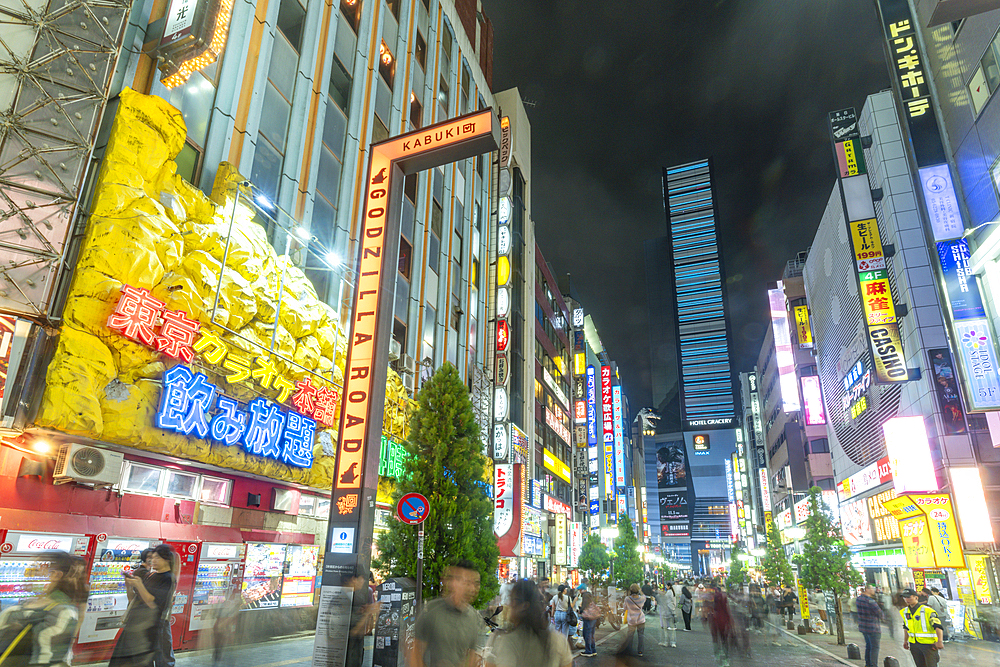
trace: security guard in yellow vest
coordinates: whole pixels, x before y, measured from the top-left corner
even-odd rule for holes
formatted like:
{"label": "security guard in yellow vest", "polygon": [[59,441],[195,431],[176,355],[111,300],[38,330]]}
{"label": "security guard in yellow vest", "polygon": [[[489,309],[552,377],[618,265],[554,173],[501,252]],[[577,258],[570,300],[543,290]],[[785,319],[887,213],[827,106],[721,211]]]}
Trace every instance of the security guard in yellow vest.
{"label": "security guard in yellow vest", "polygon": [[936,667],[939,662],[939,650],[943,648],[943,626],[936,613],[931,607],[920,602],[916,591],[912,589],[905,589],[901,595],[906,606],[900,612],[903,621],[904,635],[903,649],[910,649],[916,667]]}

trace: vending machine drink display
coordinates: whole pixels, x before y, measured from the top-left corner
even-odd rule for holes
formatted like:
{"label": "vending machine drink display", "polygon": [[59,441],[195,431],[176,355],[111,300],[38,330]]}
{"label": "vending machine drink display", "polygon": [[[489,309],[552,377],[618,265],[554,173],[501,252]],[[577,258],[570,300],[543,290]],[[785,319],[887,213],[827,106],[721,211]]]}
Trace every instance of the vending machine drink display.
{"label": "vending machine drink display", "polygon": [[82,619],[78,639],[79,644],[114,640],[121,626],[121,622],[128,605],[124,576],[124,572],[130,572],[140,565],[140,553],[154,544],[150,539],[108,538],[102,535],[106,540],[96,542],[94,563],[91,569],[90,592]]}
{"label": "vending machine drink display", "polygon": [[245,544],[203,543],[201,553],[197,566],[188,631],[196,631],[213,626],[215,616],[215,612],[233,593],[239,594],[242,577],[242,568],[245,552]]}
{"label": "vending machine drink display", "polygon": [[61,551],[86,557],[90,555],[91,537],[82,535],[0,531],[0,610],[41,593],[49,582],[48,563],[45,559],[46,552]]}
{"label": "vending machine drink display", "polygon": [[175,650],[183,648],[186,640],[186,630],[191,612],[191,603],[196,575],[196,570],[202,543],[194,541],[166,541],[168,545],[178,553],[180,563],[178,580],[170,615],[170,619],[172,643]]}
{"label": "vending machine drink display", "polygon": [[300,607],[312,605],[319,551],[319,546],[294,544],[287,547],[287,568],[284,576],[281,590],[280,603],[281,607]]}
{"label": "vending machine drink display", "polygon": [[280,604],[281,586],[286,556],[286,544],[248,543],[247,548],[242,589],[242,595],[247,609],[277,608]]}

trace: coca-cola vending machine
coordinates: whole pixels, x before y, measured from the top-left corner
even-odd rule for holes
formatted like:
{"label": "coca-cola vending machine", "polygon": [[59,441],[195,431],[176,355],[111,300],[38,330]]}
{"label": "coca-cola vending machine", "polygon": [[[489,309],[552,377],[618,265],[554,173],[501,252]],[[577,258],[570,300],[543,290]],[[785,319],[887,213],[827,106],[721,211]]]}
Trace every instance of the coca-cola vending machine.
{"label": "coca-cola vending machine", "polygon": [[96,537],[95,555],[90,576],[90,592],[81,622],[78,638],[78,644],[88,644],[96,642],[110,642],[114,640],[121,626],[122,618],[128,606],[124,575],[139,566],[141,552],[153,545],[154,541],[148,539],[111,537],[101,534]]}
{"label": "coca-cola vending machine", "polygon": [[185,641],[185,632],[188,625],[191,613],[191,607],[197,571],[197,565],[203,543],[196,541],[167,541],[166,543],[180,555],[180,569],[178,582],[172,606],[170,620],[173,646],[175,650],[181,649]]}
{"label": "coca-cola vending machine", "polygon": [[199,631],[213,626],[219,613],[225,608],[227,601],[238,609],[245,551],[245,543],[202,543],[197,569],[185,642],[193,642]]}
{"label": "coca-cola vending machine", "polygon": [[35,596],[44,590],[49,581],[48,564],[44,557],[47,552],[62,551],[80,556],[88,559],[92,553],[92,537],[80,534],[63,534],[10,531],[0,530],[0,610],[27,598]]}

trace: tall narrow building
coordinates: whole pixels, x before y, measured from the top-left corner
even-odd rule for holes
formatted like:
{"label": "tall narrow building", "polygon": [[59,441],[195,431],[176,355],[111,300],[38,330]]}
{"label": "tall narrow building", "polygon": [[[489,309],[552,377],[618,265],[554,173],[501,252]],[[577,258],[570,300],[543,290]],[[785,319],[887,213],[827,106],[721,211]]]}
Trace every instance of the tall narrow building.
{"label": "tall narrow building", "polygon": [[680,410],[684,429],[734,425],[736,413],[735,396],[729,346],[729,325],[727,316],[724,272],[719,244],[711,160],[704,160],[663,169],[664,194],[675,296],[676,338],[679,351]]}
{"label": "tall narrow building", "polygon": [[652,391],[660,417],[653,444],[646,442],[647,504],[654,496],[659,509],[661,553],[690,564],[694,572],[706,572],[726,559],[726,551],[738,534],[728,506],[735,503],[732,454],[736,451],[737,413],[736,388],[729,347],[730,331],[726,306],[725,278],[713,186],[711,159],[707,159],[662,169],[667,235],[646,243],[647,299],[651,319]]}

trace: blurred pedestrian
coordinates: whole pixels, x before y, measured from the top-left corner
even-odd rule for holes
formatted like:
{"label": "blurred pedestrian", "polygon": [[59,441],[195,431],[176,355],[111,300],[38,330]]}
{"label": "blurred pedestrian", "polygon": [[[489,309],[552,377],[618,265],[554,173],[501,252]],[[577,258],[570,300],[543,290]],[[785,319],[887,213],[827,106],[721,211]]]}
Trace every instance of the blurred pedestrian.
{"label": "blurred pedestrian", "polygon": [[[546,616],[546,607],[538,587],[529,580],[520,580],[514,584],[510,593],[511,616],[511,628],[509,632],[492,634],[487,652],[484,663],[488,667],[571,667],[573,659],[565,637],[550,628]],[[454,667],[462,667],[472,663],[462,662],[446,663]],[[421,663],[417,662],[414,667],[420,667]]]}
{"label": "blurred pedestrian", "polygon": [[150,574],[144,579],[123,571],[127,591],[131,590],[133,594],[124,618],[122,631],[119,635],[110,660],[109,667],[173,667],[174,661],[171,630],[169,621],[173,597],[176,588],[180,562],[177,554],[167,543],[154,547],[150,559]]}
{"label": "blurred pedestrian", "polygon": [[86,563],[84,559],[64,552],[50,552],[42,557],[48,561],[48,581],[43,591],[36,597],[21,601],[0,612],[0,663],[5,667],[25,667],[29,665],[69,666],[72,656],[72,645],[77,631],[80,614],[88,596],[88,586],[86,578]]}
{"label": "blurred pedestrian", "polygon": [[684,632],[691,632],[691,619],[693,608],[693,601],[692,594],[687,586],[683,586],[681,592],[680,607],[684,623]]}
{"label": "blurred pedestrian", "polygon": [[717,582],[713,582],[710,587],[709,610],[708,620],[713,642],[715,656],[721,667],[729,667],[728,647],[733,638],[733,621],[727,597]]}
{"label": "blurred pedestrian", "polygon": [[668,583],[664,591],[659,593],[659,598],[657,602],[661,634],[661,640],[658,645],[676,648],[676,616],[675,616],[677,601],[671,584]]}
{"label": "blurred pedestrian", "polygon": [[[484,623],[482,618],[471,605],[477,593],[480,574],[469,560],[460,560],[446,570],[443,585],[444,593],[441,598],[428,602],[417,618],[414,630],[414,642],[410,660],[411,667],[454,667],[475,664],[477,658],[474,654]],[[544,614],[544,607],[539,612],[539,617]],[[535,587],[530,581],[526,583],[530,586]]]}
{"label": "blurred pedestrian", "polygon": [[882,611],[875,598],[876,594],[874,586],[868,584],[856,600],[856,605],[858,612],[858,628],[865,640],[865,667],[878,667],[878,657],[880,646]]}
{"label": "blurred pedestrian", "polygon": [[782,597],[782,613],[783,621],[785,616],[787,613],[787,620],[790,622],[794,620],[795,606],[798,601],[798,598],[794,591],[789,587],[785,587]]}
{"label": "blurred pedestrian", "polygon": [[938,617],[942,624],[943,634],[943,641],[946,642],[950,641],[949,627],[951,624],[951,619],[947,603],[941,594],[939,589],[935,588],[929,589],[924,587],[923,591],[926,592],[927,598],[925,603],[933,609],[937,613]]}
{"label": "blurred pedestrian", "polygon": [[223,659],[227,649],[235,642],[237,623],[243,605],[243,601],[239,586],[234,585],[230,590],[225,601],[214,609],[215,619],[212,627],[213,647],[213,658],[212,663],[213,667],[218,667],[223,664]]}
{"label": "blurred pedestrian", "polygon": [[566,592],[566,588],[564,584],[560,584],[557,589],[557,595],[552,598],[549,603],[549,609],[556,631],[560,632],[564,637],[568,636],[569,627],[567,621],[567,617],[570,606],[570,597]]}
{"label": "blurred pedestrian", "polygon": [[646,598],[646,601],[643,610],[646,613],[651,612],[655,601],[653,589],[652,585],[646,580],[641,587],[641,591]]}
{"label": "blurred pedestrian", "polygon": [[595,637],[596,629],[599,621],[602,617],[602,613],[600,610],[592,593],[586,590],[581,592],[580,617],[583,624],[584,651],[582,655],[585,657],[592,657],[597,655]]}
{"label": "blurred pedestrian", "polygon": [[627,632],[618,650],[618,654],[630,653],[633,635],[638,634],[637,647],[637,654],[643,657],[644,643],[644,634],[646,619],[643,608],[646,598],[641,592],[638,584],[631,584],[628,595],[625,599],[624,604],[627,626]]}

